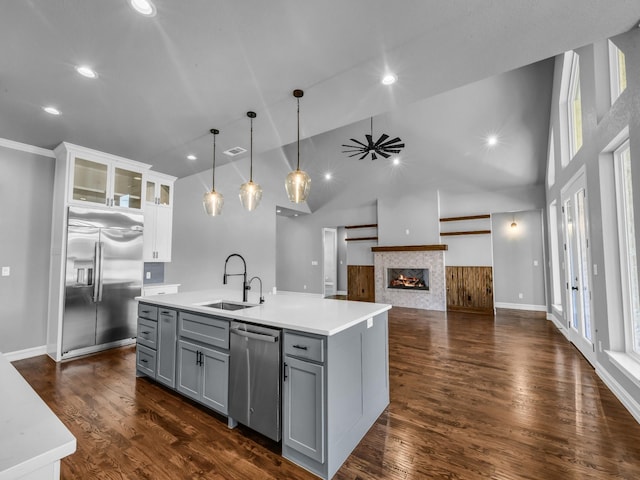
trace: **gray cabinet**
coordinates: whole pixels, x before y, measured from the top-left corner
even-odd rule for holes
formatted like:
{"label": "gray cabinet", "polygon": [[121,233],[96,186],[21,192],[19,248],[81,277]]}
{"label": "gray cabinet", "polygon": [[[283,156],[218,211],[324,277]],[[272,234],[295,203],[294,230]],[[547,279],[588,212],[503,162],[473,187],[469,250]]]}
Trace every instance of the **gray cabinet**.
{"label": "gray cabinet", "polygon": [[226,415],[228,411],[229,354],[184,340],[178,340],[177,377],[176,387],[179,392],[216,410],[221,413]]}
{"label": "gray cabinet", "polygon": [[284,364],[283,399],[283,444],[320,463],[324,463],[325,450],[324,445],[325,431],[324,427],[325,397],[324,393],[325,369],[324,365],[287,356]]}
{"label": "gray cabinet", "polygon": [[175,388],[176,360],[177,326],[177,311],[165,308],[159,308],[157,332],[157,358],[156,363],[157,367],[156,374],[156,380],[170,387]]}

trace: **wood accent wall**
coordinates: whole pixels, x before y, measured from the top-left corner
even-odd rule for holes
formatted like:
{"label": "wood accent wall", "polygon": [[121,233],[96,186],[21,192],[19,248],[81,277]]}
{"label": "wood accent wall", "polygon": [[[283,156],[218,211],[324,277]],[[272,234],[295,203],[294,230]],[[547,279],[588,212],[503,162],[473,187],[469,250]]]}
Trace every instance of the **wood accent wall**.
{"label": "wood accent wall", "polygon": [[460,311],[465,312],[494,314],[494,309],[492,267],[446,266],[447,311]]}
{"label": "wood accent wall", "polygon": [[357,301],[375,302],[375,283],[374,266],[370,265],[347,265],[348,285],[347,299]]}

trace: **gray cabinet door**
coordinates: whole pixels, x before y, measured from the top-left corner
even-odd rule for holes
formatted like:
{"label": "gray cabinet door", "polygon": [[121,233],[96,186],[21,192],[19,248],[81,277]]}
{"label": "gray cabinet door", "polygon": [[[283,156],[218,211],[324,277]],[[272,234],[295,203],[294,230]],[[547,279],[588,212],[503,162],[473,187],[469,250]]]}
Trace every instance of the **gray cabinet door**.
{"label": "gray cabinet door", "polygon": [[177,316],[175,311],[162,308],[160,312],[157,329],[158,329],[157,352],[157,365],[156,380],[170,387],[175,388],[176,358],[177,322]]}
{"label": "gray cabinet door", "polygon": [[284,444],[321,463],[325,461],[325,454],[324,441],[325,437],[324,420],[325,409],[324,390],[324,366],[299,360],[291,357],[285,357],[285,378],[283,384],[283,440]]}
{"label": "gray cabinet door", "polygon": [[200,400],[206,405],[226,415],[228,412],[228,392],[229,370],[229,355],[212,349],[198,347],[202,354],[202,396]]}
{"label": "gray cabinet door", "polygon": [[177,372],[177,390],[185,395],[194,399],[199,400],[201,395],[201,368],[199,364],[199,350],[202,348],[190,343],[180,340],[178,343],[178,357],[177,361],[178,365]]}

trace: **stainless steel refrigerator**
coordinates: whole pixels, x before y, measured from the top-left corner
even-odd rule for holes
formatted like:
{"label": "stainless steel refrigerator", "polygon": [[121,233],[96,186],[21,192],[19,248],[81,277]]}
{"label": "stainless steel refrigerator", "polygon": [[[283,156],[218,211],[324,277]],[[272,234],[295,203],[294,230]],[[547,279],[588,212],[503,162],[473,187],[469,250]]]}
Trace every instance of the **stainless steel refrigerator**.
{"label": "stainless steel refrigerator", "polygon": [[143,215],[114,210],[100,210],[69,206],[68,217],[66,259],[64,313],[62,331],[62,357],[71,357],[119,345],[136,336],[137,303],[133,297],[140,296],[143,279]]}

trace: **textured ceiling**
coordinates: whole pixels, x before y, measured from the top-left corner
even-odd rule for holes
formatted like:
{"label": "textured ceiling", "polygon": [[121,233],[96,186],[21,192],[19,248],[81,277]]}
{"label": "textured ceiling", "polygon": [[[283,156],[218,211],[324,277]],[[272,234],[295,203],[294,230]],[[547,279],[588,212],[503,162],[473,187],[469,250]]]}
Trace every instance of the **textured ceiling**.
{"label": "textured ceiling", "polygon": [[[295,100],[290,93],[295,87],[306,90],[301,102],[303,138],[345,127],[360,130],[351,124],[385,112],[385,129],[404,134],[417,150],[428,151],[428,144],[420,144],[422,137],[414,131],[420,120],[419,101],[473,82],[491,77],[632,28],[640,16],[640,1],[616,0],[614,9],[610,0],[525,1],[413,0],[327,0],[319,3],[288,0],[191,0],[187,2],[156,0],[157,16],[148,19],[133,12],[125,0],[29,0],[3,2],[0,20],[0,137],[49,149],[66,141],[152,164],[155,170],[183,177],[210,168],[211,144],[209,128],[220,128],[219,151],[235,146],[248,147],[248,110],[256,110],[254,152],[266,151],[295,141]],[[73,66],[83,63],[93,66],[100,76],[95,81],[78,76]],[[387,69],[397,72],[400,81],[390,88],[379,84],[380,75]],[[44,105],[55,105],[63,114],[54,118],[41,110]],[[197,162],[184,159],[189,152],[198,156]],[[465,152],[456,152],[456,158],[463,161]],[[476,132],[480,126],[464,125]]]}

